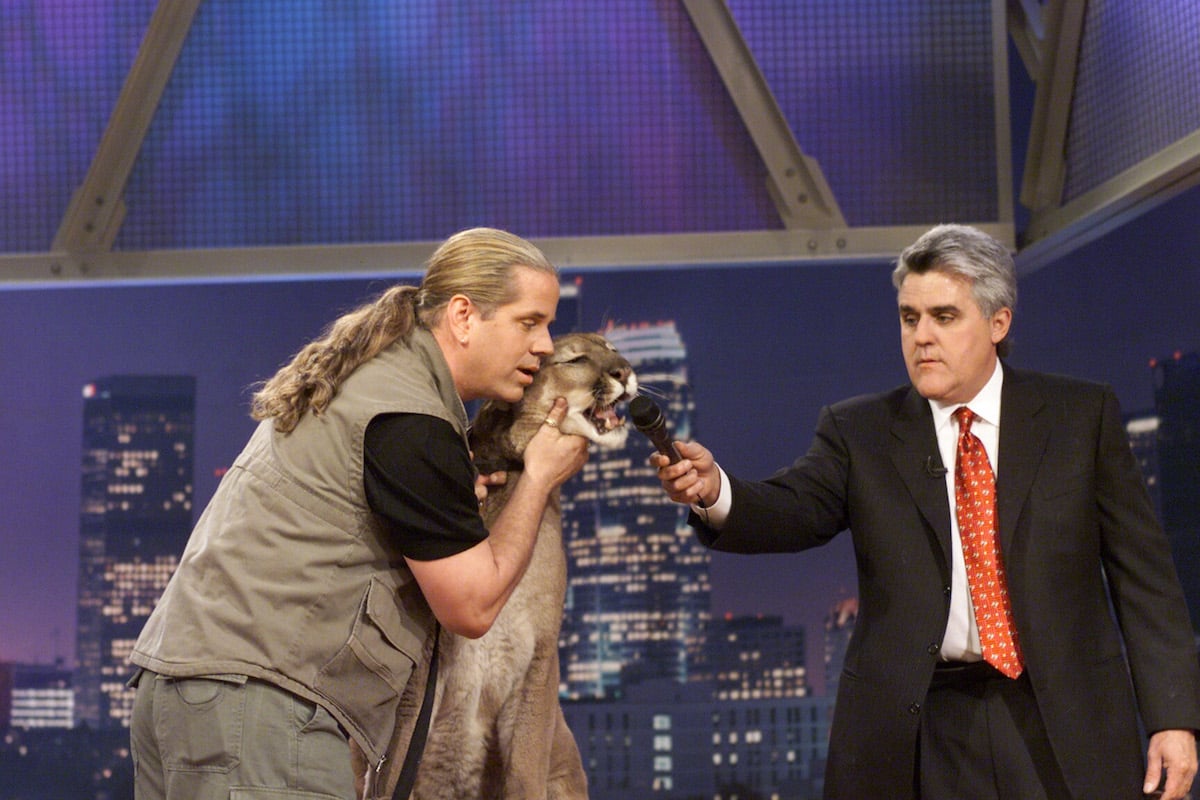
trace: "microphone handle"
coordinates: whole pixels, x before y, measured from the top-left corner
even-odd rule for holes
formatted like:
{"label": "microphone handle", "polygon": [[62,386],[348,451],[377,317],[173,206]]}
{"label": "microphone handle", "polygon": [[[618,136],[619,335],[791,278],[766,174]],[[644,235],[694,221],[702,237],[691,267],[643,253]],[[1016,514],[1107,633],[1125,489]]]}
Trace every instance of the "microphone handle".
{"label": "microphone handle", "polygon": [[666,456],[671,464],[679,462],[682,458],[675,447],[664,426],[660,426],[651,431],[644,431],[658,452]]}
{"label": "microphone handle", "polygon": [[[675,446],[664,424],[660,420],[658,424],[639,428],[650,440],[657,451],[668,458],[670,465],[679,462],[682,458]],[[701,508],[705,508],[706,504],[703,500],[698,498],[694,503]]]}

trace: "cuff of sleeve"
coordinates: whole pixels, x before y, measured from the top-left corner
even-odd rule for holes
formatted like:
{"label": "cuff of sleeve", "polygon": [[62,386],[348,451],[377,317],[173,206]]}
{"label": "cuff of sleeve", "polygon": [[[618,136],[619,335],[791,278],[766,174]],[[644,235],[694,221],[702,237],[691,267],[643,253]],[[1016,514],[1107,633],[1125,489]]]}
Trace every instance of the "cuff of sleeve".
{"label": "cuff of sleeve", "polygon": [[721,480],[718,498],[712,505],[706,507],[695,504],[690,505],[692,510],[709,528],[720,529],[728,515],[732,504],[732,494],[728,477],[722,468],[716,464]]}

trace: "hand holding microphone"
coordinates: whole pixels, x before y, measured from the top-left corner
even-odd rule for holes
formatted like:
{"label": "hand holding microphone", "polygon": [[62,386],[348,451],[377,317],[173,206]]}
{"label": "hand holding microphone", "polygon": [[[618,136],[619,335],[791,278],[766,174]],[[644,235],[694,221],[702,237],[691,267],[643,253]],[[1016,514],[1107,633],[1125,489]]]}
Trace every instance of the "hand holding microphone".
{"label": "hand holding microphone", "polygon": [[636,428],[649,438],[656,450],[668,460],[667,466],[659,467],[660,478],[664,489],[673,501],[685,504],[695,504],[703,508],[708,504],[700,492],[710,486],[719,487],[719,473],[709,452],[696,443],[689,443],[688,447],[698,451],[698,455],[690,458],[692,466],[686,473],[663,478],[663,470],[668,470],[683,459],[673,442],[661,409],[647,397],[639,395],[629,402],[629,415]]}

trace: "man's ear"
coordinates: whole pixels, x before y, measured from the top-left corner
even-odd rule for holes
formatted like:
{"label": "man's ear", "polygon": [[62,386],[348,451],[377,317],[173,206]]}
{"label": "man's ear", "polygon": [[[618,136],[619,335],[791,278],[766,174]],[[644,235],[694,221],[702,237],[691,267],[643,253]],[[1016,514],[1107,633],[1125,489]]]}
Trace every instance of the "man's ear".
{"label": "man's ear", "polygon": [[448,301],[445,311],[445,318],[451,333],[460,344],[466,344],[472,328],[472,317],[476,308],[467,296],[460,294],[456,294]]}
{"label": "man's ear", "polygon": [[1012,320],[1012,310],[1007,307],[1003,307],[992,315],[990,320],[991,340],[992,344],[997,344],[1005,339],[1009,331]]}

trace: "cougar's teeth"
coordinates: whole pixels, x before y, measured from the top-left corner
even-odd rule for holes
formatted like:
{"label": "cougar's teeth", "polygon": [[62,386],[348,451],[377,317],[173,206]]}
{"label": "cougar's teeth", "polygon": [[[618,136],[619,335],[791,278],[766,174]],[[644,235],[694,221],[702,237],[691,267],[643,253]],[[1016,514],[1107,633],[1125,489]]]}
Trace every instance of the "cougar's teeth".
{"label": "cougar's teeth", "polygon": [[609,431],[621,426],[624,422],[616,415],[614,407],[610,406],[597,406],[592,409],[591,415],[598,430],[605,432]]}

